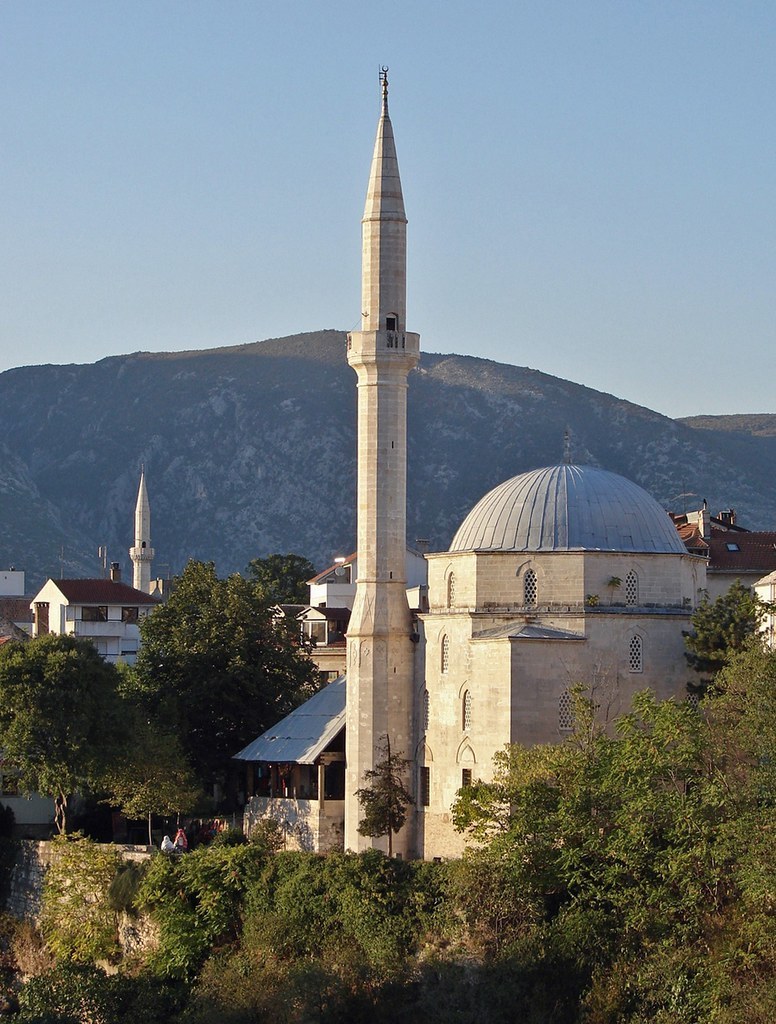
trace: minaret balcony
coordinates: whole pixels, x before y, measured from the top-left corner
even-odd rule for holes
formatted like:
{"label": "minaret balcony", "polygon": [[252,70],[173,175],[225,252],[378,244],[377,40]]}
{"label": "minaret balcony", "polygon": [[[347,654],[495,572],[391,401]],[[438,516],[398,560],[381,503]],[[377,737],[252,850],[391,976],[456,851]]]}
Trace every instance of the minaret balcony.
{"label": "minaret balcony", "polygon": [[355,357],[363,356],[372,357],[384,354],[389,357],[391,353],[401,356],[408,356],[414,365],[418,361],[420,350],[420,339],[418,334],[404,331],[388,331],[383,329],[375,331],[363,331],[353,332],[347,336],[348,359],[352,362]]}

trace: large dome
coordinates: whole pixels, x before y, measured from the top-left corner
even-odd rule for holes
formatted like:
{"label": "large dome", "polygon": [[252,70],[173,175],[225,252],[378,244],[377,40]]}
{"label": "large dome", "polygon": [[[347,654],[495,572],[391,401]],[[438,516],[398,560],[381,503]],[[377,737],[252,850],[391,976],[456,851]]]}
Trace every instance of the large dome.
{"label": "large dome", "polygon": [[499,485],[484,496],[466,517],[452,541],[449,551],[494,550],[529,551],[564,551],[595,550],[625,552],[686,554],[686,549],[667,513],[645,490],[622,476],[594,467],[562,464],[521,474]]}

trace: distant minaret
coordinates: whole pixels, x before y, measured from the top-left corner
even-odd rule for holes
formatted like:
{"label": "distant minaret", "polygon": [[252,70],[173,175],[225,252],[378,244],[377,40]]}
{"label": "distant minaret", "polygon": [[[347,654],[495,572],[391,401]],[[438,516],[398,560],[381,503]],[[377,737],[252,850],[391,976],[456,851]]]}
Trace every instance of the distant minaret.
{"label": "distant minaret", "polygon": [[134,545],[129,551],[130,557],[133,563],[133,586],[146,594],[150,593],[151,563],[154,557],[154,551],[151,546],[150,525],[150,507],[146,488],[144,470],[141,470],[141,474],[134,519]]}
{"label": "distant minaret", "polygon": [[[356,595],[348,629],[347,669],[345,849],[387,848],[387,839],[362,838],[357,831],[361,810],[354,792],[364,784],[364,771],[374,767],[378,745],[388,735],[392,751],[411,758],[414,651],[411,616],[406,595],[406,418],[407,376],[419,360],[419,335],[406,332],[406,219],[392,127],[388,112],[387,67],[381,73],[382,103],[362,225],[362,326],[348,337],[348,362],[357,374],[358,418],[357,570]],[[408,824],[394,842],[395,852],[411,853],[412,829]]]}

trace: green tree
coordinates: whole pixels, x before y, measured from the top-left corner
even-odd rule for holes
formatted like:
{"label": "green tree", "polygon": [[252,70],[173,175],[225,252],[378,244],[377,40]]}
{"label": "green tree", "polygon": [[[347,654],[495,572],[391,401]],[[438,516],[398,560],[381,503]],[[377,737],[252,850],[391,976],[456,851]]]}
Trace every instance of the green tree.
{"label": "green tree", "polygon": [[202,794],[176,736],[163,731],[153,722],[148,721],[135,708],[131,730],[132,743],[130,748],[108,768],[104,783],[112,804],[117,804],[128,818],[146,818],[148,827],[148,844],[152,844],[152,816],[186,813],[194,808]]}
{"label": "green tree", "polygon": [[[708,758],[707,722],[688,705],[657,701],[648,690],[634,697],[634,710],[617,721],[618,736],[586,730],[580,741],[535,748],[510,747],[496,756],[494,781],[462,790],[453,810],[455,823],[492,853],[510,863],[526,899],[552,899],[600,912],[610,925],[614,920],[629,934],[687,929],[703,915],[712,911],[719,897],[714,828],[725,814],[725,785]],[[576,720],[585,718],[584,702],[580,701]]]}
{"label": "green tree", "polygon": [[404,825],[408,806],[414,801],[403,781],[411,762],[399,753],[391,752],[390,739],[387,734],[377,748],[381,756],[374,768],[364,771],[365,786],[355,792],[363,812],[357,830],[362,835],[376,838],[388,836],[388,855],[392,857],[392,838]]}
{"label": "green tree", "polygon": [[246,890],[257,883],[266,858],[263,851],[249,844],[230,846],[213,844],[199,847],[185,857],[173,858],[160,855],[153,857],[140,885],[136,902],[138,907],[151,913],[159,928],[158,946],[151,952],[151,963],[165,976],[192,979],[213,947],[223,943],[233,943],[239,935],[241,924],[241,910]]}
{"label": "green tree", "polygon": [[117,953],[117,938],[115,914],[108,905],[107,894],[120,864],[120,855],[116,847],[95,843],[77,834],[69,836],[58,836],[53,843],[51,863],[44,880],[41,904],[41,928],[48,947],[59,962],[89,964]]}
{"label": "green tree", "polygon": [[147,714],[157,717],[162,726],[177,736],[200,784],[207,787],[223,779],[231,757],[313,693],[320,679],[306,647],[296,628],[275,619],[258,585],[236,574],[219,580],[212,563],[190,562],[179,579],[167,603],[158,607],[141,623],[142,645],[136,665],[142,698]]}
{"label": "green tree", "polygon": [[0,742],[5,758],[19,769],[21,783],[25,790],[53,798],[55,803],[55,822],[59,833],[67,830],[68,800],[75,790],[101,789],[108,765],[121,751],[126,738],[123,722],[123,708],[118,689],[119,676],[114,667],[103,660],[90,641],[65,635],[49,635],[23,643],[12,642],[0,648]]}
{"label": "green tree", "polygon": [[725,594],[712,601],[705,597],[692,616],[692,631],[684,633],[686,649],[685,656],[688,663],[701,677],[697,684],[688,684],[691,690],[703,693],[713,682],[718,673],[729,661],[734,654],[744,649],[751,638],[758,635],[763,614],[769,606],[737,579]]}
{"label": "green tree", "polygon": [[[574,963],[578,1015],[606,1024],[735,1022],[772,1020],[776,996],[776,916],[773,909],[776,874],[772,853],[776,835],[776,656],[754,641],[720,672],[719,693],[708,697],[700,714],[685,702],[658,701],[647,691],[635,697],[632,712],[618,719],[616,736],[585,728],[562,745],[530,748],[509,747],[497,756],[493,781],[462,790],[453,808],[455,821],[479,846],[464,862],[495,874],[498,886],[475,884],[472,927],[483,918],[530,962]],[[593,708],[579,700],[574,720],[593,719]],[[563,978],[549,976],[546,984],[560,986]],[[502,897],[507,889],[520,897],[510,902]]]}
{"label": "green tree", "polygon": [[275,553],[263,558],[257,558],[250,561],[247,567],[248,575],[259,587],[268,605],[282,604],[308,604],[308,581],[316,575],[315,567],[308,559],[294,553],[284,554]]}

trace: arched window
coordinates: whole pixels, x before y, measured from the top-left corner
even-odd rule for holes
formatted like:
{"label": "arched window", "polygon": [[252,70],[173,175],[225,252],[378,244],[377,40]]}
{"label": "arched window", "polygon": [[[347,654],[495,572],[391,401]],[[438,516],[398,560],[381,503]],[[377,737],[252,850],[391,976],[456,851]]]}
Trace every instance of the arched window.
{"label": "arched window", "polygon": [[453,607],[455,603],[456,591],[456,585],[455,574],[451,571],[448,576],[447,581],[447,607]]}
{"label": "arched window", "polygon": [[430,699],[428,690],[423,691],[422,701],[423,731],[425,732],[429,729],[430,713]]}
{"label": "arched window", "polygon": [[429,806],[430,802],[430,766],[420,766],[419,771],[419,804],[422,806]]}
{"label": "arched window", "polygon": [[450,645],[449,636],[445,634],[442,638],[441,647],[441,671],[444,675],[448,672],[449,666],[449,657]]}
{"label": "arched window", "polygon": [[528,569],[525,574],[523,582],[524,590],[524,606],[536,606],[538,590],[536,573],[532,569]]}
{"label": "arched window", "polygon": [[629,571],[625,579],[625,602],[627,606],[636,606],[639,602],[639,592],[638,577],[635,571]]}
{"label": "arched window", "polygon": [[571,732],[574,726],[572,697],[570,691],[566,690],[561,693],[558,703],[558,728],[560,732]]}
{"label": "arched window", "polygon": [[629,672],[633,673],[641,673],[643,670],[643,643],[642,639],[639,635],[635,635],[630,638],[628,653]]}
{"label": "arched window", "polygon": [[472,725],[472,698],[471,691],[467,690],[463,693],[462,706],[462,727],[465,732],[470,732]]}

